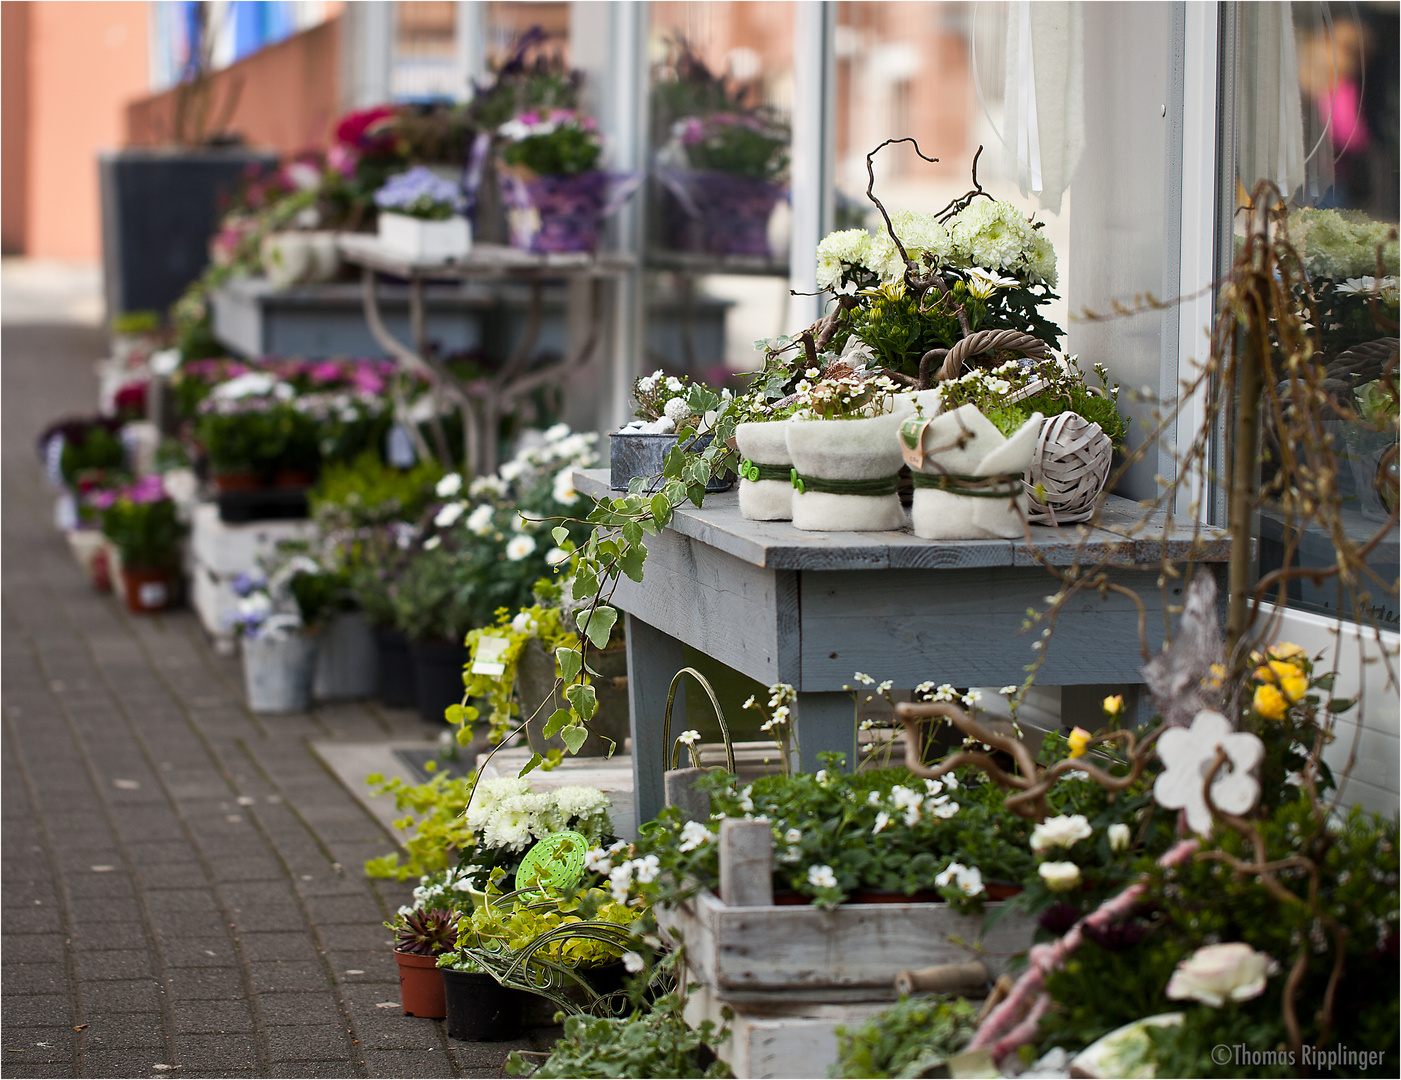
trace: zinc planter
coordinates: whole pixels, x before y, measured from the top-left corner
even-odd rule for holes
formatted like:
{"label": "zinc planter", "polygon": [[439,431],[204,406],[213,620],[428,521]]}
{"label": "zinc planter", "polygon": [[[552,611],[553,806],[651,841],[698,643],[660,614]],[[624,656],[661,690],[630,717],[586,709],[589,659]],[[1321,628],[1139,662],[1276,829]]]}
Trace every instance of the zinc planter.
{"label": "zinc planter", "polygon": [[1008,439],[972,404],[932,418],[912,417],[905,420],[900,429],[900,447],[912,471],[914,486],[912,521],[915,534],[925,539],[1017,538],[1023,535],[1027,501],[1022,475],[1031,463],[1044,418],[1037,412]]}
{"label": "zinc planter", "polygon": [[319,640],[300,632],[281,638],[243,638],[243,660],[246,692],[250,709],[259,713],[290,713],[306,711],[310,704]]}
{"label": "zinc planter", "polygon": [[359,612],[344,612],[334,616],[323,632],[313,685],[313,696],[320,701],[369,697],[376,687],[376,645],[372,629]]}
{"label": "zinc planter", "polygon": [[435,956],[405,953],[396,950],[394,954],[398,967],[403,1014],[423,1018],[442,1019],[447,1016],[446,1010],[444,980]]}
{"label": "zinc planter", "polygon": [[903,528],[907,520],[898,495],[898,476],[902,461],[897,435],[901,422],[914,406],[906,398],[896,398],[892,412],[875,417],[833,420],[791,419],[786,426],[786,444],[797,475],[793,481],[792,516],[793,526],[804,531],[883,531]]}
{"label": "zinc planter", "polygon": [[445,1008],[447,1032],[450,1037],[462,1041],[498,1041],[513,1038],[521,1031],[522,1009],[528,995],[521,991],[503,987],[491,975],[444,968],[441,972],[445,990]]}
{"label": "zinc planter", "polygon": [[[714,438],[712,434],[679,436],[674,433],[659,433],[622,430],[610,433],[610,486],[612,490],[627,491],[630,480],[635,477],[652,478],[654,482],[646,489],[647,493],[659,490],[663,482],[661,478],[667,456],[680,438],[684,438],[686,447],[695,452],[703,452]],[[733,475],[727,474],[707,482],[706,492],[718,492],[727,490],[733,485]]]}
{"label": "zinc planter", "polygon": [[464,258],[470,251],[472,245],[471,226],[465,217],[455,216],[440,220],[427,220],[382,210],[378,216],[378,236],[381,243],[395,252],[414,261],[425,262],[450,261]]}
{"label": "zinc planter", "polygon": [[735,440],[741,459],[738,497],[741,515],[748,520],[790,520],[792,516],[792,494],[791,471],[793,463],[787,447],[785,421],[740,423],[735,427]]}
{"label": "zinc planter", "polygon": [[[576,756],[603,756],[610,750],[604,737],[613,741],[618,753],[630,731],[626,654],[625,648],[619,647],[597,652],[590,652],[589,665],[599,673],[593,680],[598,709],[588,724],[589,734]],[[527,724],[527,737],[532,751],[545,754],[553,748],[568,752],[564,740],[557,735],[546,739],[542,731],[553,712],[568,705],[556,688],[556,669],[554,657],[545,651],[538,641],[531,640],[522,652],[517,665],[516,688],[520,698],[523,717],[535,717]]]}

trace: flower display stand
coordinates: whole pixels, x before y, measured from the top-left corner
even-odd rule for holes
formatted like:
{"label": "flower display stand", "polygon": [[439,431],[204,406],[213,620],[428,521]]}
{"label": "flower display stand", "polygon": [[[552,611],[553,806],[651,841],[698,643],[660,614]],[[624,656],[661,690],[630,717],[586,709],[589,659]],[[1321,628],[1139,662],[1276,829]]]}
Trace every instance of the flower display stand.
{"label": "flower display stand", "polygon": [[314,527],[308,519],[269,521],[232,525],[221,521],[218,506],[215,502],[201,502],[195,506],[192,516],[190,535],[191,561],[191,583],[190,600],[206,632],[213,638],[216,651],[229,656],[234,652],[234,639],[223,621],[225,613],[233,609],[239,600],[231,588],[235,576],[258,570],[258,558],[273,553],[279,541],[311,538]]}
{"label": "flower display stand", "polygon": [[[835,909],[772,903],[772,839],[768,823],[726,821],[720,835],[720,896],[705,889],[673,909],[656,908],[658,924],[670,938],[685,945],[688,977],[702,986],[688,1001],[688,1022],[712,1019],[719,1025],[723,1008],[732,1009],[731,1038],[718,1051],[738,1077],[824,1077],[837,1058],[836,1026],[855,1026],[896,999],[895,979],[902,971],[981,959],[992,979],[1005,971],[1010,958],[1030,947],[1035,923],[1017,911],[1000,912],[1005,902],[988,902],[982,914],[963,914],[943,903],[844,904]],[[983,927],[993,913],[999,916],[989,930]],[[727,905],[722,895],[739,902]]]}

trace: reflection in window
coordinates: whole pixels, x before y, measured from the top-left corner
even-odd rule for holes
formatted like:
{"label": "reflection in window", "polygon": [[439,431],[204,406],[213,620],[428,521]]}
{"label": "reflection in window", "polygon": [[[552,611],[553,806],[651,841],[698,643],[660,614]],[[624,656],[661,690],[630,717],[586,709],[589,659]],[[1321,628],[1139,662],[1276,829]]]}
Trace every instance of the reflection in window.
{"label": "reflection in window", "polygon": [[[1347,534],[1358,544],[1386,529],[1367,562],[1379,579],[1394,588],[1401,551],[1394,515],[1397,499],[1397,246],[1394,240],[1398,211],[1397,4],[1268,3],[1232,5],[1236,46],[1233,112],[1236,140],[1223,191],[1240,237],[1250,194],[1260,180],[1272,180],[1291,202],[1290,238],[1304,259],[1335,418],[1325,422],[1338,463],[1336,479]],[[1265,507],[1259,525],[1261,574],[1290,565],[1328,567],[1336,561],[1333,545],[1321,528],[1294,520],[1280,508]],[[1289,599],[1292,606],[1331,615],[1352,610],[1353,600],[1336,580],[1290,582]],[[1392,629],[1398,628],[1397,603],[1374,582],[1363,582],[1372,618]],[[1262,480],[1267,486],[1275,472],[1268,431],[1262,455]],[[1232,255],[1222,251],[1223,268]]]}

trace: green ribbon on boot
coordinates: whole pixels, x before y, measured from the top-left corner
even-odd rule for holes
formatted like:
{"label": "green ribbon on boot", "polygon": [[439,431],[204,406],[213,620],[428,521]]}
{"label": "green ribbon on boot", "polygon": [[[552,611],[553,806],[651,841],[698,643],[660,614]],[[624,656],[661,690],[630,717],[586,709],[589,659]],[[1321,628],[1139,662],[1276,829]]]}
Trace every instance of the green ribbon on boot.
{"label": "green ribbon on boot", "polygon": [[960,474],[932,474],[914,471],[912,475],[913,487],[940,490],[948,493],[967,497],[1007,499],[1015,498],[1024,491],[1023,474],[998,474],[986,477],[979,477]]}
{"label": "green ribbon on boot", "polygon": [[898,491],[899,475],[876,478],[848,480],[835,480],[809,476],[799,473],[794,467],[790,475],[792,487],[801,494],[809,491],[835,494],[877,497],[893,495]]}
{"label": "green ribbon on boot", "polygon": [[758,463],[743,458],[737,471],[742,478],[751,482],[756,482],[761,480],[778,481],[790,481],[790,467],[785,465],[777,465]]}

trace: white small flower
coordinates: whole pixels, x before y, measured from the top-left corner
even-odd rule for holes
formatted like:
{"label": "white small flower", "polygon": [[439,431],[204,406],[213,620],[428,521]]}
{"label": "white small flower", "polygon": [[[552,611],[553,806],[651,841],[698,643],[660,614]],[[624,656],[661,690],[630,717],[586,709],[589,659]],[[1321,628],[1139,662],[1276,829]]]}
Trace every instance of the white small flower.
{"label": "white small flower", "polygon": [[1030,845],[1033,853],[1039,855],[1052,848],[1068,848],[1092,835],[1092,829],[1084,815],[1061,815],[1049,819],[1035,826],[1031,834]]}
{"label": "white small flower", "polygon": [[948,790],[955,790],[960,786],[956,776],[952,773],[947,773],[942,779],[945,786]]}
{"label": "white small flower", "polygon": [[1123,823],[1116,823],[1109,826],[1107,832],[1108,839],[1111,849],[1116,852],[1126,850],[1130,844],[1131,834],[1129,826]]}
{"label": "white small flower", "polygon": [[498,468],[498,476],[507,483],[513,482],[523,473],[526,467],[524,463],[518,460],[513,460],[505,463]]}
{"label": "white small flower", "polygon": [[548,566],[555,567],[562,565],[568,562],[571,557],[570,552],[558,547],[552,547],[547,552],[545,556],[545,561]]}
{"label": "white small flower", "polygon": [[637,880],[642,883],[652,883],[659,872],[659,857],[655,855],[649,855],[642,859],[633,861],[632,866]]}
{"label": "white small flower", "polygon": [[614,900],[619,903],[625,903],[630,892],[633,864],[632,860],[628,860],[613,868],[609,872],[609,887]]}
{"label": "white small flower", "polygon": [[1218,1009],[1228,1002],[1239,1002],[1252,999],[1263,993],[1269,977],[1279,971],[1279,965],[1267,954],[1257,951],[1244,942],[1232,942],[1201,947],[1178,964],[1166,988],[1166,996],[1174,1000],[1194,1000]]}
{"label": "white small flower", "polygon": [[555,443],[560,441],[567,437],[570,433],[570,426],[566,423],[560,422],[543,431],[543,437],[546,443]]}
{"label": "white small flower", "polygon": [[878,693],[885,693],[890,691],[893,685],[893,680],[886,680],[879,683],[876,688]]}
{"label": "white small flower", "polygon": [[531,617],[529,613],[525,611],[520,611],[512,620],[511,627],[516,633],[526,632],[533,635],[538,628],[538,622]]}
{"label": "white small flower", "polygon": [[682,732],[677,741],[689,747],[694,746],[701,738],[700,733],[694,729],[689,729]]}
{"label": "white small flower", "polygon": [[463,485],[463,479],[460,473],[453,472],[446,475],[439,480],[435,488],[436,494],[443,499],[453,498],[459,494]]}
{"label": "white small flower", "polygon": [[804,375],[809,379],[815,379],[819,377],[820,373],[819,369],[815,368],[809,368],[805,370]]}
{"label": "white small flower", "polygon": [[859,671],[854,673],[854,676],[857,681],[863,685],[873,685],[876,681],[873,677]]}
{"label": "white small flower", "polygon": [[693,850],[703,844],[710,843],[716,839],[716,835],[699,822],[689,821],[682,828],[678,849],[681,853]]}
{"label": "white small flower", "polygon": [[667,402],[664,408],[664,415],[674,423],[678,424],[692,415],[690,408],[682,398],[673,398]]}
{"label": "white small flower", "polygon": [[890,817],[888,813],[884,811],[879,811],[876,817],[874,825],[872,830],[873,834],[878,834],[886,828],[890,821]]}
{"label": "white small flower", "polygon": [[669,392],[678,394],[684,392],[684,385],[677,377],[668,377],[665,384],[666,388]]}
{"label": "white small flower", "polygon": [[533,537],[522,534],[517,534],[506,545],[505,554],[510,561],[519,561],[529,556],[536,550],[537,544]]}
{"label": "white small flower", "polygon": [[441,537],[436,535],[425,540],[422,546],[423,550],[430,551],[439,547],[441,543]]}
{"label": "white small flower", "polygon": [[957,814],[960,808],[960,804],[951,801],[945,802],[941,800],[932,810],[933,815],[941,819],[948,820]]}
{"label": "white small flower", "polygon": [[552,487],[552,497],[556,502],[566,505],[573,505],[578,499],[578,493],[572,483],[573,466],[559,470],[555,476]]}
{"label": "white small flower", "polygon": [[796,828],[789,828],[785,835],[785,841],[789,844],[797,844],[801,841],[802,835],[801,831]]}
{"label": "white small flower", "polygon": [[868,792],[867,801],[869,805],[876,806],[880,806],[882,803],[882,799],[879,792],[873,790]]}
{"label": "white small flower", "polygon": [[838,883],[834,872],[829,865],[815,865],[808,868],[807,881],[816,888],[836,888]]}
{"label": "white small flower", "polygon": [[944,785],[939,779],[925,779],[926,790],[929,795],[938,796],[943,791]]}
{"label": "white small flower", "polygon": [[466,520],[467,528],[476,535],[483,536],[490,532],[493,525],[494,513],[493,507],[488,504],[481,504],[469,514]]}
{"label": "white small flower", "polygon": [[1080,869],[1074,862],[1064,861],[1055,862],[1044,862],[1039,865],[1038,872],[1050,890],[1057,892],[1068,891],[1079,886],[1081,875]]}
{"label": "white small flower", "polygon": [[820,769],[814,776],[815,781],[819,784],[825,784],[828,779],[828,772],[824,769]]}
{"label": "white small flower", "polygon": [[751,694],[743,704],[742,708],[747,710],[755,708],[756,704],[755,696]]}
{"label": "white small flower", "polygon": [[640,971],[645,967],[645,962],[639,953],[633,951],[629,951],[624,953],[622,960],[624,967],[628,973],[635,974]]}
{"label": "white small flower", "polygon": [[1019,687],[1015,685],[1008,685],[1001,688],[999,692],[1001,695],[1008,696],[1016,694],[1019,689]]}
{"label": "white small flower", "polygon": [[434,517],[434,524],[440,528],[449,528],[461,517],[465,509],[465,503],[459,502],[453,502],[443,506]]}

